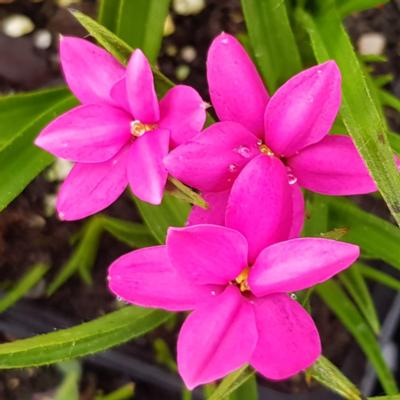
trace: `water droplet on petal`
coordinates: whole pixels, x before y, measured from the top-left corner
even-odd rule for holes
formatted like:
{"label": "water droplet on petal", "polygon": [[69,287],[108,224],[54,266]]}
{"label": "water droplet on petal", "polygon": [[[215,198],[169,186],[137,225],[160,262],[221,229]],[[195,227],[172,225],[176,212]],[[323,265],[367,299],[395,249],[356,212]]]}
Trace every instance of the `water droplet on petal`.
{"label": "water droplet on petal", "polygon": [[116,165],[118,161],[119,160],[115,159],[112,161],[112,165]]}
{"label": "water droplet on petal", "polygon": [[251,155],[251,151],[248,147],[244,145],[240,145],[236,150],[238,154],[245,158],[249,158]]}
{"label": "water droplet on petal", "polygon": [[124,301],[122,297],[118,296],[117,299],[117,301],[122,302]]}
{"label": "water droplet on petal", "polygon": [[257,139],[257,145],[259,146],[263,144],[263,142],[260,138],[258,141]]}
{"label": "water droplet on petal", "polygon": [[318,75],[321,75],[322,74],[322,70],[320,69],[318,69],[317,72]]}
{"label": "water droplet on petal", "polygon": [[59,218],[62,222],[64,220],[65,216],[64,212],[59,212],[58,215]]}
{"label": "water droplet on petal", "polygon": [[233,164],[230,164],[228,168],[230,170],[228,171],[232,173],[235,172],[237,169],[237,165]]}
{"label": "water droplet on petal", "polygon": [[211,295],[214,296],[216,295],[216,291],[212,290],[214,291],[211,291]]}
{"label": "water droplet on petal", "polygon": [[297,295],[295,293],[291,293],[290,296],[292,300],[297,300]]}
{"label": "water droplet on petal", "polygon": [[227,37],[225,37],[221,39],[221,43],[224,44],[228,44],[229,41]]}
{"label": "water droplet on petal", "polygon": [[289,185],[294,185],[297,181],[297,177],[292,174],[293,173],[288,173],[288,181]]}

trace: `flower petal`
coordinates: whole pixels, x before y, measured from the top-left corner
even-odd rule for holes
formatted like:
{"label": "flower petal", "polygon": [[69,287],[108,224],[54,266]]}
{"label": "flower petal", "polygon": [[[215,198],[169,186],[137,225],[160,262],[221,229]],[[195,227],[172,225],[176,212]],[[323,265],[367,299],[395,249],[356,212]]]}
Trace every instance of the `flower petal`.
{"label": "flower petal", "polygon": [[329,61],[323,64],[312,67],[294,76],[279,89],[270,100],[265,112],[265,140],[268,146],[278,155],[290,156],[305,147],[321,140],[329,131],[334,121],[341,102],[341,77],[339,69],[334,61]]}
{"label": "flower petal", "polygon": [[237,39],[230,35],[223,33],[214,39],[208,51],[207,64],[207,76],[211,100],[217,114],[221,121],[234,121],[240,123],[260,138],[264,133],[263,118],[265,110],[269,97],[262,80],[259,75],[255,66]]}
{"label": "flower petal", "polygon": [[116,156],[106,162],[90,164],[85,164],[77,163],[73,168],[61,187],[57,199],[57,211],[61,220],[74,220],[81,219],[100,211],[112,204],[124,191],[128,184],[126,171],[127,157],[127,147],[124,147]]}
{"label": "flower petal", "polygon": [[117,153],[127,142],[130,138],[130,118],[128,114],[120,109],[111,106],[105,105],[90,104],[76,107],[60,116],[51,122],[40,134],[35,140],[35,144],[58,157],[82,163],[107,161]]}
{"label": "flower petal", "polygon": [[[127,91],[126,86],[126,78],[124,75],[124,77],[115,83],[112,87],[110,92],[110,96],[117,105],[126,111],[131,115],[131,110],[129,104]],[[131,116],[131,120],[132,120],[132,116]]]}
{"label": "flower petal", "polygon": [[196,225],[183,228],[169,228],[166,243],[171,262],[180,273],[196,284],[220,284],[224,285],[238,276],[247,266],[247,240],[238,232],[228,228],[216,225]]}
{"label": "flower petal", "polygon": [[318,331],[310,315],[295,301],[291,299],[285,294],[275,294],[256,300],[254,306],[258,336],[258,342],[249,363],[260,373],[271,380],[280,380],[288,378],[304,370],[313,364],[321,354],[321,346]]}
{"label": "flower petal", "polygon": [[288,159],[288,164],[297,178],[299,184],[309,190],[320,193],[330,195],[349,195],[364,194],[376,191],[377,189],[376,185],[370,176],[367,167],[359,154],[350,137],[342,135],[329,135],[319,142],[305,148],[298,154]]}
{"label": "flower petal", "polygon": [[231,187],[232,183],[242,169],[248,162],[252,158],[260,154],[257,143],[258,138],[241,125],[233,122],[220,122],[212,125],[187,143],[177,147],[164,159],[164,163],[170,174],[188,185],[205,192],[214,192],[223,191]]}
{"label": "flower petal", "polygon": [[233,185],[226,210],[226,226],[238,230],[247,238],[249,245],[249,261],[253,262],[261,250],[271,244],[288,238],[292,223],[292,196],[285,167],[279,159],[265,155],[260,155],[249,163],[240,174]]}
{"label": "flower petal", "polygon": [[248,362],[257,342],[257,334],[253,308],[236,287],[228,286],[223,293],[195,309],[184,322],[179,335],[177,346],[178,369],[187,387],[191,390],[198,385],[211,382],[224,376]]}
{"label": "flower petal", "polygon": [[211,298],[211,289],[206,286],[195,285],[187,280],[176,271],[170,262],[168,256],[166,246],[155,246],[136,250],[124,255],[113,262],[109,268],[108,276],[109,288],[115,295],[133,304],[148,307],[160,308],[172,311],[181,311],[193,309],[200,301],[204,301]]}
{"label": "flower petal", "polygon": [[67,84],[73,93],[83,104],[96,103],[103,103],[114,104],[109,94],[112,87],[125,73],[125,68],[110,54],[103,49],[83,39],[72,37],[61,37],[60,42],[60,60]]}
{"label": "flower petal", "polygon": [[126,84],[129,102],[132,113],[135,119],[148,124],[154,123],[159,121],[160,114],[157,96],[155,91],[153,75],[149,62],[143,53],[140,49],[136,49],[132,54],[128,64],[126,78]]}
{"label": "flower petal", "polygon": [[157,129],[152,131],[147,132],[142,136],[136,139],[132,144],[129,152],[128,175],[129,182],[132,192],[140,199],[146,202],[157,205],[161,203],[168,175],[168,173],[163,164],[162,160],[168,152],[169,146],[169,131],[162,129]]}
{"label": "flower petal", "polygon": [[292,292],[302,290],[322,282],[330,278],[334,275],[349,267],[358,257],[360,251],[358,246],[351,244],[328,239],[316,238],[299,238],[277,243],[267,248],[261,252],[251,270],[248,281],[252,291],[258,297],[272,293],[287,292]]}
{"label": "flower petal", "polygon": [[301,190],[299,185],[295,183],[295,184],[291,185],[292,197],[292,226],[289,235],[289,239],[295,238],[299,237],[303,228],[305,216],[305,211],[304,196]]}
{"label": "flower petal", "polygon": [[225,225],[225,212],[230,192],[230,189],[222,192],[211,192],[202,194],[203,199],[207,202],[209,208],[205,209],[194,205],[188,218],[188,225],[205,224]]}
{"label": "flower petal", "polygon": [[175,147],[180,144],[184,143],[191,139],[202,130],[206,117],[206,113],[204,103],[197,91],[188,86],[182,85],[178,85],[169,90],[160,102],[160,118],[159,127],[169,129],[171,133],[171,146]]}

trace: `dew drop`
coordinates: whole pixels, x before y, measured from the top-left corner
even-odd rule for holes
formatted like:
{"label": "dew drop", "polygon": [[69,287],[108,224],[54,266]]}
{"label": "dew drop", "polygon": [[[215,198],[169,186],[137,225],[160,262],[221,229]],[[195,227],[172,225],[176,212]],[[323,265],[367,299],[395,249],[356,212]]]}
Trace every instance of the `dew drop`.
{"label": "dew drop", "polygon": [[240,145],[236,150],[238,154],[245,158],[249,158],[251,155],[251,151],[248,147],[244,145]]}
{"label": "dew drop", "polygon": [[216,292],[215,291],[211,291],[211,295],[214,296],[216,295]]}
{"label": "dew drop", "polygon": [[295,293],[291,293],[290,296],[292,300],[297,300],[297,295]]}
{"label": "dew drop", "polygon": [[65,216],[64,212],[59,212],[58,215],[59,218],[62,222],[64,220]]}
{"label": "dew drop", "polygon": [[263,142],[260,138],[258,141],[257,139],[257,145],[259,146],[263,144]]}
{"label": "dew drop", "polygon": [[232,173],[235,172],[237,169],[237,165],[233,164],[230,164],[228,168],[230,170],[228,171]]}
{"label": "dew drop", "polygon": [[122,297],[118,296],[117,299],[117,301],[122,302],[123,301]]}
{"label": "dew drop", "polygon": [[229,40],[228,42],[228,38],[225,37],[221,39],[221,43],[224,44],[228,44]]}
{"label": "dew drop", "polygon": [[115,158],[112,162],[112,165],[116,165],[118,160],[116,159]]}
{"label": "dew drop", "polygon": [[322,70],[320,69],[318,69],[317,72],[318,75],[321,75],[322,74]]}
{"label": "dew drop", "polygon": [[294,185],[297,181],[297,177],[292,174],[293,173],[288,173],[288,181],[289,185]]}

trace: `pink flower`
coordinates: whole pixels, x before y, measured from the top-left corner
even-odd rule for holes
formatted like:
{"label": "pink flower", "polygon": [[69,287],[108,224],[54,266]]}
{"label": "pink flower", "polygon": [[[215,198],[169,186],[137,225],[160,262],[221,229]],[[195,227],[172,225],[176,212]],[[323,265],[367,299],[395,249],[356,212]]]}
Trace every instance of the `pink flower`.
{"label": "pink flower", "polygon": [[164,98],[159,102],[156,96],[151,68],[144,54],[139,50],[134,50],[126,69],[113,58],[109,53],[85,40],[65,36],[60,43],[60,55],[62,67],[69,87],[82,104],[57,118],[46,127],[36,139],[35,144],[58,157],[76,162],[74,167],[62,186],[57,199],[57,209],[61,219],[70,220],[80,219],[104,209],[116,200],[124,191],[129,184],[133,193],[142,200],[154,204],[161,202],[168,174],[162,162],[170,149],[188,140],[202,129],[205,119],[205,111],[203,101],[195,90],[187,86],[179,85],[168,91]]}
{"label": "pink flower", "polygon": [[261,154],[278,159],[287,167],[289,183],[293,186],[294,196],[298,196],[300,191],[297,185],[312,191],[328,195],[350,195],[368,193],[376,190],[376,186],[350,137],[343,135],[328,135],[341,103],[341,74],[335,62],[329,61],[306,70],[291,78],[270,98],[264,85],[254,65],[238,41],[230,35],[223,33],[214,40],[209,50],[207,62],[207,73],[210,95],[214,108],[221,122],[214,124],[185,144],[178,147],[163,160],[170,174],[204,193],[205,198],[209,200],[211,212],[205,212],[195,208],[195,214],[190,217],[192,222],[216,222],[224,218],[218,210],[223,210],[222,204],[226,199],[233,182],[247,163]]}
{"label": "pink flower", "polygon": [[[359,246],[320,238],[281,239],[291,226],[291,210],[285,210],[289,194],[285,169],[278,159],[260,156],[246,166],[234,185],[230,196],[225,227],[211,224],[194,225],[186,228],[169,228],[166,245],[141,249],[122,256],[111,265],[109,271],[109,287],[114,294],[133,304],[175,311],[193,310],[182,326],[178,340],[177,351],[178,369],[188,389],[219,379],[247,363],[267,378],[275,380],[285,379],[309,367],[321,353],[320,339],[314,322],[298,302],[292,299],[287,293],[302,290],[326,280],[351,265],[359,255]],[[262,188],[268,179],[260,171],[262,167],[277,168],[271,179],[271,187],[265,186],[266,191],[252,190],[251,182]],[[266,192],[258,200],[254,195]],[[252,193],[246,193],[246,184]],[[267,202],[271,208],[265,212]]]}

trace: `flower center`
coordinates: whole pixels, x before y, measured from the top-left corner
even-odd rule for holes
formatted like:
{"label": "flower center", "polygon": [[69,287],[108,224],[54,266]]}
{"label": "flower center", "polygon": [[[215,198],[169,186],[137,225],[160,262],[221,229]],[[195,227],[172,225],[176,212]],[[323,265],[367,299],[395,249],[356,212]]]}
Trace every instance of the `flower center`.
{"label": "flower center", "polygon": [[275,155],[271,149],[265,144],[261,142],[260,144],[259,142],[259,148],[260,152],[264,154],[269,156],[273,156]]}
{"label": "flower center", "polygon": [[145,124],[138,120],[135,120],[130,123],[131,133],[134,137],[138,137],[142,136],[145,133],[149,131],[153,130],[158,126],[155,124]]}
{"label": "flower center", "polygon": [[250,291],[250,288],[248,284],[248,277],[250,270],[249,266],[248,268],[247,266],[236,278],[234,282],[239,288],[242,293]]}

